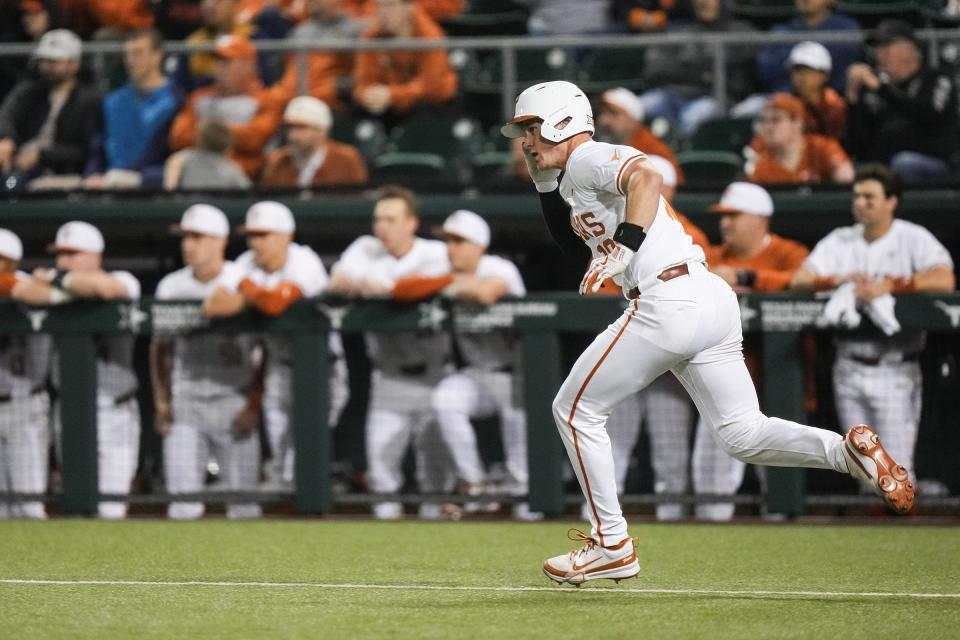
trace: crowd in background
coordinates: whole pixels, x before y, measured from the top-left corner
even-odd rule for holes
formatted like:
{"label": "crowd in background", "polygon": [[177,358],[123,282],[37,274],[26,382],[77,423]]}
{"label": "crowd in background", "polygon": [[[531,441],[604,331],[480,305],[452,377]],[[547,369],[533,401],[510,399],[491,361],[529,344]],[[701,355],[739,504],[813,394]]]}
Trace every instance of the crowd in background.
{"label": "crowd in background", "polygon": [[[456,0],[173,0],[166,2],[92,0],[2,1],[0,41],[36,43],[28,65],[15,58],[0,58],[0,175],[5,189],[233,189],[363,185],[376,179],[377,154],[330,138],[337,119],[364,116],[389,131],[412,118],[447,112],[482,118],[461,86],[475,68],[456,64],[445,50],[340,52],[323,50],[323,42],[445,37],[444,27],[471,8]],[[868,161],[888,164],[908,181],[950,179],[960,167],[958,100],[954,77],[926,57],[910,23],[888,18],[866,31],[866,44],[801,42],[795,45],[739,45],[727,47],[725,105],[714,94],[713,49],[698,34],[752,32],[769,26],[770,32],[861,31],[858,21],[835,11],[833,0],[796,0],[796,17],[760,27],[732,13],[722,0],[659,1],[625,0],[524,0],[531,35],[640,32],[690,34],[686,43],[637,48],[637,75],[645,88],[637,94],[621,86],[612,101],[598,93],[596,102],[636,122],[640,131],[656,120],[672,123],[676,134],[663,141],[648,133],[631,143],[644,151],[671,156],[709,122],[728,118],[756,120],[756,137],[742,149],[742,176],[760,183],[850,182],[854,166]],[[113,90],[103,95],[91,82],[82,40],[124,40],[123,68],[107,65]],[[313,46],[301,70],[296,55],[258,51],[259,42],[284,40]],[[209,45],[212,49],[176,56],[164,54],[165,40]],[[615,140],[622,135],[615,124],[600,131],[600,139]]]}

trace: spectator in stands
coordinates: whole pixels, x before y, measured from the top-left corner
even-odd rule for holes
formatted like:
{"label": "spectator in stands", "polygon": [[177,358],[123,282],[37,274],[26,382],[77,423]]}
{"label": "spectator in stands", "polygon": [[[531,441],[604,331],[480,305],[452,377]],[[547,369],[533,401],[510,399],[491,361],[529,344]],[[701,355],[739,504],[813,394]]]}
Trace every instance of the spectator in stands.
{"label": "spectator in stands", "polygon": [[[441,104],[451,100],[457,88],[457,76],[449,64],[446,51],[436,49],[419,51],[363,52],[357,55],[353,96],[355,103],[372,114],[379,115],[389,112],[394,115],[403,114],[422,104]],[[363,40],[403,38],[440,39],[445,35],[438,25],[412,0],[376,0],[377,12],[372,27],[364,33]]]}
{"label": "spectator in stands", "polygon": [[644,107],[640,99],[633,92],[621,87],[605,91],[602,96],[597,123],[600,129],[600,140],[611,143],[631,146],[649,155],[661,156],[669,160],[673,166],[678,181],[682,182],[682,171],[672,150],[644,124]]}
{"label": "spectator in stands", "polygon": [[819,43],[807,41],[799,43],[792,48],[787,63],[790,69],[792,93],[803,102],[805,109],[806,132],[827,136],[840,141],[845,134],[846,114],[846,102],[828,83],[832,66],[832,59],[828,49]]}
{"label": "spectator in stands", "polygon": [[[839,31],[859,32],[861,26],[855,19],[834,11],[836,0],[796,0],[797,17],[785,22],[776,24],[771,27],[770,32]],[[756,55],[757,79],[760,90],[766,93],[790,91],[791,79],[786,64],[793,45],[785,44],[765,46]],[[831,86],[838,91],[842,91],[846,81],[846,70],[859,56],[859,45],[854,42],[849,43],[828,43],[826,47],[833,61],[830,79]]]}
{"label": "spectator in stands", "polygon": [[[312,51],[308,55],[304,90],[310,95],[336,108],[349,102],[353,86],[354,53],[348,52]],[[310,17],[294,27],[289,36],[294,42],[315,44],[327,40],[356,40],[368,27],[368,21],[353,16],[345,11],[343,0],[309,0]],[[287,59],[284,75],[273,88],[286,103],[300,92],[298,85],[298,56],[290,55]]]}
{"label": "spectator in stands", "polygon": [[619,25],[613,21],[613,0],[518,0],[518,4],[530,6],[530,14],[527,25],[529,34],[537,36],[571,34],[608,33],[616,31],[626,32],[626,25]]}
{"label": "spectator in stands", "polygon": [[[52,29],[56,29],[62,26],[61,14],[57,0],[0,0],[0,44],[9,43],[26,43],[38,41],[43,34]],[[27,75],[27,66],[22,58],[11,56],[0,57],[0,96],[6,96],[16,83]]]}
{"label": "spectator in stands", "polygon": [[115,40],[124,38],[127,32],[148,29],[154,25],[154,17],[149,0],[71,0],[70,5],[70,23],[85,37],[90,36],[98,40]]}
{"label": "spectator in stands", "polygon": [[[44,494],[47,488],[49,449],[49,417],[50,399],[46,389],[51,366],[52,340],[50,334],[0,335],[0,493]],[[29,280],[29,275],[17,269],[24,253],[22,243],[17,235],[6,229],[0,229],[0,300],[9,300],[20,282]],[[0,520],[9,518],[46,519],[45,505],[41,500],[8,499],[0,497]]]}
{"label": "spectator in stands", "polygon": [[[681,134],[690,136],[703,121],[722,116],[724,112],[713,95],[713,55],[711,47],[697,38],[698,34],[748,32],[756,30],[749,23],[731,18],[725,14],[721,0],[692,0],[695,19],[672,22],[668,31],[687,34],[688,40],[684,45],[666,45],[648,48],[645,58],[643,77],[653,88],[640,95],[648,119],[663,116],[678,120]],[[727,47],[726,71],[728,98],[731,102],[742,99],[753,92],[753,48],[749,46]]]}
{"label": "spectator in stands", "polygon": [[253,185],[239,164],[228,157],[234,143],[234,136],[229,127],[218,120],[207,120],[200,123],[196,148],[184,149],[173,154],[167,159],[164,169],[164,188],[168,190],[197,190],[204,189],[225,190],[248,189]]}
{"label": "spectator in stands", "polygon": [[269,154],[260,184],[265,187],[281,187],[344,186],[364,184],[368,178],[367,168],[359,151],[354,147],[328,139],[333,118],[330,109],[324,102],[309,96],[301,96],[293,99],[287,106],[283,116],[288,144]]}
{"label": "spectator in stands", "polygon": [[[133,368],[134,335],[127,333],[97,337],[95,345],[96,361],[96,408],[98,467],[98,489],[101,494],[128,494],[137,468],[140,434],[140,419],[137,398],[137,378]],[[135,300],[140,297],[141,287],[136,277],[125,271],[104,271],[102,264],[105,245],[101,232],[93,225],[80,221],[70,221],[60,227],[49,250],[56,255],[56,269],[38,268],[27,281],[17,284],[13,298],[32,305],[56,305],[78,300]],[[121,519],[126,516],[127,506],[126,502],[104,500],[98,504],[98,516],[105,519]],[[57,419],[57,434],[62,433],[62,426]],[[60,384],[54,376],[54,384]]]}
{"label": "spectator in stands", "polygon": [[[77,77],[80,68],[82,44],[78,37],[70,31],[60,29],[47,32],[41,38],[32,56],[39,69],[41,78],[21,80],[6,98],[0,108],[0,176],[15,176],[17,186],[40,174],[82,174],[87,160],[90,142],[100,129],[100,98],[94,89],[80,83]],[[8,179],[7,189],[13,185]]]}
{"label": "spectator in stands", "polygon": [[[705,250],[710,271],[722,278],[738,292],[768,292],[784,290],[809,253],[803,245],[770,232],[769,223],[774,210],[772,198],[761,186],[744,182],[734,182],[725,189],[719,203],[709,209],[718,215],[722,243]],[[701,422],[697,428],[692,463],[694,493],[735,494],[743,479],[745,465],[722,451]],[[744,341],[744,353],[747,366],[758,390],[762,390],[762,337],[756,334],[747,334]],[[734,503],[697,504],[695,510],[696,518],[716,521],[729,520],[734,514]]]}
{"label": "spectator in stands", "polygon": [[837,288],[825,307],[822,319],[827,324],[842,324],[846,329],[859,326],[862,311],[869,316],[877,328],[837,334],[835,338],[837,356],[833,376],[837,413],[843,425],[870,424],[883,441],[890,455],[909,470],[914,470],[913,457],[920,417],[922,385],[919,357],[925,345],[925,331],[902,330],[895,316],[895,299],[889,294],[919,291],[948,293],[954,291],[956,284],[953,261],[947,250],[926,228],[894,217],[903,191],[898,175],[881,165],[860,166],[854,181],[852,211],[857,224],[836,229],[822,239],[792,279],[792,287],[804,290]]}
{"label": "spectator in stands", "polygon": [[182,96],[177,86],[161,71],[164,55],[162,37],[158,31],[149,29],[128,34],[124,47],[124,60],[129,80],[128,84],[108,95],[103,104],[103,151],[106,173],[90,175],[83,183],[86,188],[96,189],[141,188],[156,189],[161,187],[164,163],[168,154],[167,140],[172,122],[182,103]]}
{"label": "spectator in stands", "polygon": [[956,85],[950,75],[926,64],[912,29],[907,23],[897,20],[885,20],[879,24],[872,37],[877,62],[875,68],[861,63],[850,65],[845,96],[849,104],[847,145],[851,153],[858,162],[878,162],[887,164],[906,181],[946,177],[960,165],[960,127],[958,121],[958,103]]}
{"label": "spectator in stands", "polygon": [[763,111],[759,133],[762,143],[762,147],[754,162],[752,171],[748,171],[750,181],[761,183],[791,183],[832,182],[843,183],[852,181],[854,173],[851,162],[838,142],[830,137],[804,133],[806,111],[800,99],[786,93],[777,93],[772,96]]}
{"label": "spectator in stands", "polygon": [[644,33],[662,32],[666,29],[671,15],[677,4],[676,0],[614,0],[613,5],[614,16],[617,21],[627,25],[630,31]]}
{"label": "spectator in stands", "polygon": [[[222,36],[232,35],[250,39],[258,38],[260,34],[256,33],[254,24],[237,20],[241,0],[203,0],[201,6],[202,27],[188,36],[187,44],[217,43]],[[177,82],[187,91],[206,86],[214,82],[217,74],[218,60],[215,52],[207,51],[192,53],[180,62],[177,72]],[[274,79],[272,68],[272,61],[269,56],[264,56],[259,59],[257,69],[261,82],[268,86]]]}
{"label": "spectator in stands", "polygon": [[152,0],[155,19],[155,25],[167,41],[185,40],[202,26],[201,0]]}
{"label": "spectator in stands", "polygon": [[201,120],[218,119],[229,126],[234,138],[234,145],[229,156],[241,165],[249,177],[254,178],[262,163],[262,152],[265,145],[279,127],[280,109],[270,91],[262,88],[256,77],[256,50],[248,39],[237,36],[225,36],[219,39],[215,52],[217,60],[216,82],[213,86],[199,89],[191,94],[185,107],[176,117],[171,129],[169,143],[173,151],[196,145],[198,125]]}

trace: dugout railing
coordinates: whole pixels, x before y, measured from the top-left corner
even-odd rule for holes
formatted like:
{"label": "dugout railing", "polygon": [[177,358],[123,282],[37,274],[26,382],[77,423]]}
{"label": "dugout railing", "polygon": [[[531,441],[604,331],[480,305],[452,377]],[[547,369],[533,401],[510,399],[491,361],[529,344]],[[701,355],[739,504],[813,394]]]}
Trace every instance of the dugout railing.
{"label": "dugout railing", "polygon": [[[292,396],[292,428],[296,444],[295,509],[302,513],[326,513],[337,502],[370,502],[374,496],[333,495],[331,488],[332,439],[327,423],[325,380],[328,358],[328,332],[466,331],[513,330],[519,335],[524,353],[523,394],[528,421],[530,483],[529,500],[532,509],[558,515],[577,497],[567,494],[566,459],[551,413],[551,401],[563,378],[562,334],[596,333],[616,318],[625,305],[618,299],[587,299],[569,294],[536,294],[482,308],[438,299],[414,305],[372,300],[323,299],[300,301],[281,317],[270,318],[249,314],[228,320],[211,321],[203,316],[198,302],[146,300],[110,303],[76,303],[54,308],[30,308],[8,302],[0,303],[0,335],[50,334],[58,351],[60,413],[62,421],[62,493],[42,497],[66,514],[95,514],[98,500],[96,377],[94,335],[131,334],[142,336],[224,332],[282,333],[290,337],[293,357]],[[744,332],[762,334],[764,383],[763,408],[769,414],[796,420],[804,420],[801,332],[816,328],[825,301],[808,297],[774,294],[740,296]],[[853,495],[807,496],[804,470],[767,468],[767,488],[762,496],[738,496],[734,502],[763,503],[767,512],[798,515],[813,507],[838,507],[877,503],[876,499]],[[960,332],[960,295],[899,295],[895,311],[902,327],[928,330],[933,336]],[[958,477],[939,478],[951,490],[947,496],[920,495],[919,505],[955,512],[960,506],[954,494]],[[730,497],[643,495],[626,497],[626,503],[728,501]],[[130,503],[168,501],[170,495],[116,495]],[[951,461],[957,458],[956,438],[946,437],[939,454]],[[418,496],[402,496],[407,500],[464,500],[463,496]],[[954,385],[930,391],[955,398],[960,387]],[[955,430],[955,420],[947,419],[933,428]],[[264,499],[270,496],[246,495],[231,499]],[[942,366],[956,366],[955,353]]]}

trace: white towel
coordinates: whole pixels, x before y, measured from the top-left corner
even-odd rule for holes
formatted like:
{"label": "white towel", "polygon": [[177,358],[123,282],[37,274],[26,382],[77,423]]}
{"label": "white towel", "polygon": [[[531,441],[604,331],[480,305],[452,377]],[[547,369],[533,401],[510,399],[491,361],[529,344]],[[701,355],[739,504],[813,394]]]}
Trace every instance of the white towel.
{"label": "white towel", "polygon": [[822,327],[829,326],[838,326],[852,329],[858,327],[861,322],[861,316],[856,307],[855,283],[848,282],[843,284],[832,293],[821,314],[817,321],[817,325]]}
{"label": "white towel", "polygon": [[895,314],[895,298],[890,294],[884,294],[874,299],[865,306],[864,310],[876,326],[882,330],[886,336],[890,336],[896,334],[901,330],[901,326],[898,321]]}

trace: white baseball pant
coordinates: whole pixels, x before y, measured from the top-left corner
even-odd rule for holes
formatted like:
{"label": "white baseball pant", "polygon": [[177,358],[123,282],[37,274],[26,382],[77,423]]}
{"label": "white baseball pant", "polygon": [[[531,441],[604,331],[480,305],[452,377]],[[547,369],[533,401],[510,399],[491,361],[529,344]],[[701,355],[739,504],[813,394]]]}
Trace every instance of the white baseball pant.
{"label": "white baseball pant", "polygon": [[[134,397],[117,405],[113,396],[99,395],[97,415],[98,427],[98,489],[101,494],[128,494],[137,468],[140,436],[140,421],[138,404]],[[101,501],[98,505],[98,516],[104,519],[123,519],[127,512],[127,502]]]}
{"label": "white baseball pant", "polygon": [[458,478],[470,484],[482,484],[487,476],[479,453],[474,430],[469,419],[497,415],[500,419],[502,439],[509,484],[508,491],[516,495],[526,495],[528,488],[526,417],[524,410],[518,406],[514,375],[507,372],[484,371],[476,368],[468,368],[443,378],[433,394],[432,403],[441,435],[446,446]]}
{"label": "white baseball pant", "polygon": [[[0,492],[43,494],[47,490],[49,445],[49,396],[44,392],[39,394],[14,395],[7,401],[0,403]],[[43,501],[31,501],[12,500],[0,503],[0,518],[47,519]]]}
{"label": "white baseball pant", "polygon": [[[414,378],[390,375],[374,370],[372,377],[370,404],[366,424],[367,479],[370,489],[377,493],[397,493],[402,487],[404,479],[402,464],[408,448],[412,440],[416,464],[416,475],[420,490],[424,492],[450,491],[453,480],[450,461],[435,423],[431,403],[433,389],[438,381],[438,376],[425,375]],[[386,502],[374,506],[375,513],[388,514],[390,518],[402,511],[399,503]]]}
{"label": "white baseball pant", "polygon": [[[231,422],[246,404],[246,397],[238,395],[216,398],[175,398],[173,407],[174,421],[163,442],[164,466],[167,489],[171,494],[198,493],[203,491],[207,465],[211,455],[217,460],[221,473],[223,489],[230,491],[253,491],[257,487],[260,456],[260,440],[255,431],[240,437],[232,433]],[[167,514],[170,519],[186,520],[200,518],[205,511],[203,502],[174,501],[169,504]],[[228,503],[226,509],[227,519],[259,518],[263,511],[257,503]]]}
{"label": "white baseball pant", "polygon": [[[689,438],[693,415],[693,406],[688,395],[673,374],[663,374],[641,392],[626,398],[614,408],[608,419],[606,427],[611,441],[618,493],[623,494],[631,455],[641,432],[641,424],[645,425],[650,442],[650,454],[655,493],[682,494],[688,490]],[[678,503],[659,503],[656,507],[657,520],[676,520],[683,516],[683,505]]]}
{"label": "white baseball pant", "polygon": [[630,304],[621,317],[600,334],[578,359],[553,402],[554,418],[591,511],[592,536],[603,546],[615,545],[627,537],[627,526],[618,502],[614,459],[605,423],[613,408],[626,397],[644,388],[668,370],[673,372],[693,399],[699,411],[727,453],[747,462],[777,466],[831,468],[847,474],[842,437],[837,433],[765,416],[760,410],[755,389],[743,360],[739,307],[735,294],[723,280],[707,271],[701,262],[688,263],[689,274],[655,284]]}
{"label": "white baseball pant", "polygon": [[843,356],[838,356],[833,372],[835,399],[838,416],[843,425],[869,424],[876,431],[891,457],[908,469],[914,482],[914,455],[920,420],[922,396],[922,375],[919,363],[915,361],[893,363],[883,362],[873,366],[857,362]]}

